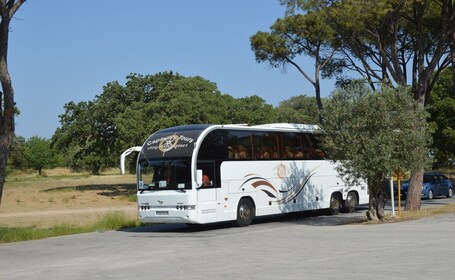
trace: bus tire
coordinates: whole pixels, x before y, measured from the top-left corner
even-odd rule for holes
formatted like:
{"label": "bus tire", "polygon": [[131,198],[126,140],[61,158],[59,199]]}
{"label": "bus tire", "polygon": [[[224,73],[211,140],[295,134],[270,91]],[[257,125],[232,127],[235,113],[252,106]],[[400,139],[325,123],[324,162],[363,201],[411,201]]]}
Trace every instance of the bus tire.
{"label": "bus tire", "polygon": [[237,209],[237,216],[236,225],[240,227],[246,226],[250,225],[254,217],[255,213],[255,209],[251,199],[246,198],[242,198],[239,202]]}
{"label": "bus tire", "polygon": [[330,200],[329,213],[331,215],[337,215],[339,212],[342,206],[342,202],[341,195],[337,193],[332,193]]}
{"label": "bus tire", "polygon": [[358,201],[357,196],[355,192],[349,192],[347,196],[345,201],[343,202],[343,206],[342,211],[345,213],[350,213],[354,212],[358,204]]}

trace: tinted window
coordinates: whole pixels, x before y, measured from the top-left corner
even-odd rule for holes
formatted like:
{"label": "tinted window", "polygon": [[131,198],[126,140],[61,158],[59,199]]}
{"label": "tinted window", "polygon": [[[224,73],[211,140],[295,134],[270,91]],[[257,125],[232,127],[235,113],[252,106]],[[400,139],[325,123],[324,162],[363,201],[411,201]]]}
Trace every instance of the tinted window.
{"label": "tinted window", "polygon": [[221,130],[214,130],[207,135],[204,139],[201,145],[198,156],[198,160],[220,159],[223,160],[227,158],[227,153],[225,131]]}
{"label": "tinted window", "polygon": [[322,159],[326,156],[320,147],[320,141],[317,136],[317,135],[306,133],[308,134],[303,134],[303,148],[304,158],[310,160],[317,160]]}
{"label": "tinted window", "polygon": [[252,137],[251,132],[245,131],[228,131],[227,140],[228,159],[236,159],[240,160],[251,159],[253,154],[252,149]]}
{"label": "tinted window", "polygon": [[279,149],[278,142],[279,136],[277,133],[269,132],[254,132],[254,146],[255,158],[260,160],[261,159],[267,160],[268,159],[275,159],[279,158],[279,152],[278,154]]}
{"label": "tinted window", "polygon": [[301,135],[296,133],[284,133],[283,136],[283,150],[282,154],[284,159],[303,159],[304,155],[302,146]]}

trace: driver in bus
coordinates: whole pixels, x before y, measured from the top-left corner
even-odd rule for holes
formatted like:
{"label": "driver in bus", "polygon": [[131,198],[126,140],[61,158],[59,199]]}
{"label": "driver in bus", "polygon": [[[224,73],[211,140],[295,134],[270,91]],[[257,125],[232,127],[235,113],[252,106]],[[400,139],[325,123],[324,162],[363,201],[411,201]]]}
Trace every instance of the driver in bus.
{"label": "driver in bus", "polygon": [[207,175],[203,175],[202,179],[203,183],[203,186],[210,186],[212,185],[210,179]]}

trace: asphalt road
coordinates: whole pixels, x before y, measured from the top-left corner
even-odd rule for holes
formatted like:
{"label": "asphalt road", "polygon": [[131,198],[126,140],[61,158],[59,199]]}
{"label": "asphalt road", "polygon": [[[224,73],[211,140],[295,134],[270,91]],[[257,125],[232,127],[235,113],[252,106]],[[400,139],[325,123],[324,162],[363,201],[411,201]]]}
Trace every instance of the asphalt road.
{"label": "asphalt road", "polygon": [[[453,264],[455,253],[455,214],[444,215],[413,221],[375,225],[345,224],[365,215],[365,209],[361,209],[355,213],[334,216],[290,215],[257,220],[253,225],[243,228],[232,227],[225,223],[195,230],[183,225],[161,225],[138,228],[132,230],[100,232],[0,245],[0,279],[286,279],[454,279]],[[431,205],[453,203],[455,199],[437,199],[427,203]]]}

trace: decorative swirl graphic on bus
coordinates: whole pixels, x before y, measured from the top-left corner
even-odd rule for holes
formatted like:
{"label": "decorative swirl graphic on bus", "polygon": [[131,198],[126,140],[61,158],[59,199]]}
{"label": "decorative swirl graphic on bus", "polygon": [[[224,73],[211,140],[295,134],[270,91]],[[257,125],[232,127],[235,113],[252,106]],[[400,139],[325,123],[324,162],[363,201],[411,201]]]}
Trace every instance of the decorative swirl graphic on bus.
{"label": "decorative swirl graphic on bus", "polygon": [[245,175],[243,179],[246,179],[239,188],[240,189],[246,185],[249,185],[256,189],[259,189],[263,192],[269,197],[275,199],[278,204],[282,204],[287,203],[292,201],[302,192],[304,188],[308,185],[311,178],[315,173],[315,169],[311,170],[302,170],[301,175],[304,177],[299,177],[302,179],[297,179],[295,183],[287,190],[280,190],[276,187],[267,179],[258,175],[253,173]]}

